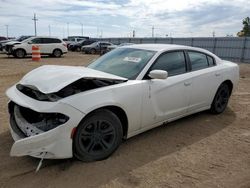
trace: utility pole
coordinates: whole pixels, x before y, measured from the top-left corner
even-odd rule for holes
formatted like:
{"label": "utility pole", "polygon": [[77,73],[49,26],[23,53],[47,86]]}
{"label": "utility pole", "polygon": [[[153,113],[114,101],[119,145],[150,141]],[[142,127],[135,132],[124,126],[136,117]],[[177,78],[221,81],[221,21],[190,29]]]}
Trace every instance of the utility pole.
{"label": "utility pole", "polygon": [[81,34],[83,37],[83,23],[79,23],[81,24]]}
{"label": "utility pole", "polygon": [[49,36],[51,36],[51,26],[50,25],[48,26],[49,30]]}
{"label": "utility pole", "polygon": [[9,25],[5,25],[6,27],[6,36],[8,39],[8,29]]}
{"label": "utility pole", "polygon": [[215,37],[215,31],[213,31],[212,34],[213,37]]}
{"label": "utility pole", "polygon": [[67,23],[67,34],[69,37],[69,23]]}
{"label": "utility pole", "polygon": [[37,28],[36,23],[38,20],[36,17],[36,13],[34,13],[34,18],[32,20],[34,21],[35,35],[36,37],[37,35]]}
{"label": "utility pole", "polygon": [[134,39],[135,35],[135,30],[133,30],[133,35],[132,35]]}
{"label": "utility pole", "polygon": [[155,29],[153,25],[152,27],[152,39],[154,36],[154,29]]}

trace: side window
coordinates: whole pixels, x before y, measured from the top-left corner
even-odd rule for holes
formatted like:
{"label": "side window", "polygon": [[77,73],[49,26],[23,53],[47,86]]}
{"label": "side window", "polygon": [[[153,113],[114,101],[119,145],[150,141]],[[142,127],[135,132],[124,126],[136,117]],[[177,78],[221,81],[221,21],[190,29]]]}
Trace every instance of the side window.
{"label": "side window", "polygon": [[41,38],[36,38],[31,41],[33,45],[34,44],[41,44],[42,42]]}
{"label": "side window", "polygon": [[192,70],[199,70],[205,68],[206,68],[208,67],[208,63],[206,55],[202,53],[196,52],[188,52],[188,53],[190,60],[192,68]]}
{"label": "side window", "polygon": [[62,42],[58,39],[54,38],[43,38],[43,43],[46,44],[56,43],[60,43]]}
{"label": "side window", "polygon": [[214,60],[212,57],[208,56],[207,57],[207,58],[209,66],[214,66],[215,65]]}
{"label": "side window", "polygon": [[156,61],[151,68],[151,70],[163,70],[167,71],[169,76],[171,76],[181,74],[186,72],[186,66],[184,53],[181,51],[177,52],[171,52],[161,55]]}

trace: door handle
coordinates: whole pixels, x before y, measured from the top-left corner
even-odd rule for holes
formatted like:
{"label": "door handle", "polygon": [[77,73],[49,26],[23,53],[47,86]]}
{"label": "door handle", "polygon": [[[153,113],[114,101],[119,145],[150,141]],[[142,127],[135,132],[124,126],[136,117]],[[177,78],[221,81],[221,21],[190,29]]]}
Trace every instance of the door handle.
{"label": "door handle", "polygon": [[190,86],[191,84],[191,82],[184,82],[185,87],[186,86]]}
{"label": "door handle", "polygon": [[215,77],[216,75],[217,77],[221,75],[220,73],[215,73]]}

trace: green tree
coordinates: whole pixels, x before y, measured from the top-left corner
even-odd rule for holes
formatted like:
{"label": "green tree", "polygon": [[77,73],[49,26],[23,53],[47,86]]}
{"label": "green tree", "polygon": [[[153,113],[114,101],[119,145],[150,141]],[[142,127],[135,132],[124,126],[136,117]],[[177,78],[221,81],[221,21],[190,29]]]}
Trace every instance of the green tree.
{"label": "green tree", "polygon": [[250,18],[248,17],[244,19],[242,23],[243,23],[243,27],[242,31],[237,33],[238,36],[242,37],[246,36],[250,36]]}

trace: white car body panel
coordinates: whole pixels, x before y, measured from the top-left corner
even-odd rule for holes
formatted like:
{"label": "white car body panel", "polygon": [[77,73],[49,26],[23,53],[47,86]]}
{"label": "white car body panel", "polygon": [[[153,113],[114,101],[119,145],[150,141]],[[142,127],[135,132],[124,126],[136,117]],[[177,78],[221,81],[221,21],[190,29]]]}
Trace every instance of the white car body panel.
{"label": "white car body panel", "polygon": [[[53,129],[38,135],[25,138],[20,138],[10,126],[11,132],[15,142],[11,150],[11,155],[16,156],[31,155],[39,158],[45,152],[47,152],[45,158],[68,158],[73,156],[71,134],[73,130],[87,114],[97,109],[108,106],[115,106],[121,108],[126,114],[128,121],[128,131],[125,138],[130,137],[167,122],[210,108],[215,94],[221,83],[226,80],[230,80],[233,84],[233,90],[237,87],[239,76],[239,69],[237,64],[222,60],[208,51],[196,48],[173,45],[131,45],[123,48],[135,48],[158,51],[140,73],[135,80],[128,80],[124,78],[110,74],[83,67],[57,66],[43,66],[28,73],[19,83],[25,85],[31,86],[46,94],[56,92],[75,81],[82,78],[91,79],[97,79],[120,80],[125,82],[78,93],[67,97],[55,102],[38,101],[22,93],[14,86],[8,89],[6,93],[10,100],[19,105],[33,110],[37,112],[55,112],[64,114],[70,117],[69,121]],[[158,79],[146,80],[142,79],[158,56],[164,52],[178,49],[183,50],[196,50],[205,53],[215,58],[216,66],[209,67],[201,70],[193,71],[178,75],[169,77],[163,80]]]}
{"label": "white car body panel", "polygon": [[20,83],[24,85],[34,86],[40,91],[47,94],[48,93],[52,93],[58,91],[68,85],[75,81],[79,80],[81,78],[99,78],[115,80],[126,80],[128,79],[124,78],[110,74],[95,70],[84,67],[63,66],[45,65],[44,65],[30,72],[24,76]]}
{"label": "white car body panel", "polygon": [[[14,50],[19,49],[24,49],[27,55],[28,54],[32,54],[32,46],[34,45],[39,47],[40,49],[40,53],[43,54],[52,54],[55,49],[59,49],[61,50],[63,54],[68,52],[67,47],[62,44],[65,42],[61,41],[61,43],[55,43],[37,44],[30,44],[29,42],[36,38],[44,38],[42,37],[31,37],[20,43],[15,45],[12,49]],[[46,38],[51,38],[49,37],[43,37]]]}

